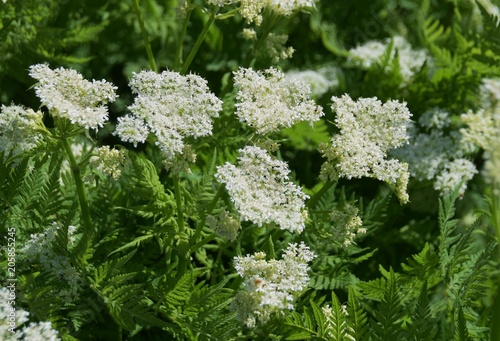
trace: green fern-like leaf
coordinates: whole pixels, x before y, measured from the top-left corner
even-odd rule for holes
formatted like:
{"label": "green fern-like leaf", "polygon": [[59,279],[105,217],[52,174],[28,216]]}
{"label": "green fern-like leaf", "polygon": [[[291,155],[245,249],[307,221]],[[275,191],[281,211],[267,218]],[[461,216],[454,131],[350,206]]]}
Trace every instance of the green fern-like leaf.
{"label": "green fern-like leaf", "polygon": [[417,341],[434,341],[437,333],[437,321],[432,317],[429,304],[428,297],[427,284],[428,283],[424,282],[414,311],[411,317],[411,322],[408,328],[408,339]]}
{"label": "green fern-like leaf", "polygon": [[361,306],[354,289],[351,286],[349,289],[347,309],[348,315],[348,320],[349,324],[352,329],[352,335],[355,340],[363,340],[367,334],[369,328],[367,314]]}

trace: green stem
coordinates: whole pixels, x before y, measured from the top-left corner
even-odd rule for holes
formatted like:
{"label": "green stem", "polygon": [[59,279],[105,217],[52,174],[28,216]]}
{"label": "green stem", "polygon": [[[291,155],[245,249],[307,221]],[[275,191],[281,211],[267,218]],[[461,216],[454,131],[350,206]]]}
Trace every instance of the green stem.
{"label": "green stem", "polygon": [[[221,185],[215,195],[211,202],[202,218],[198,224],[196,228],[196,230],[192,238],[191,237],[192,244],[196,242],[201,234],[202,231],[205,225],[207,215],[211,214],[217,203],[224,191],[224,187],[225,186]],[[193,245],[191,249],[195,248],[194,247]]]}
{"label": "green stem", "polygon": [[141,30],[142,37],[144,42],[150,65],[152,70],[157,73],[157,69],[154,57],[152,51],[147,32],[145,28],[144,22],[139,4],[139,0],[134,0],[134,6],[139,22]]}
{"label": "green stem", "polygon": [[192,11],[190,5],[188,9],[187,9],[183,24],[181,33],[179,38],[174,60],[173,70],[177,70],[180,62],[182,62],[182,58],[183,44],[189,22],[189,21]]}
{"label": "green stem", "polygon": [[70,145],[67,138],[61,137],[60,141],[65,151],[68,158],[70,164],[70,168],[74,179],[80,206],[83,223],[84,231],[83,235],[86,240],[87,248],[94,233],[94,230],[91,221],[91,217],[85,190],[81,176],[81,172],[80,167],[76,161]]}
{"label": "green stem", "polygon": [[310,208],[317,204],[317,203],[323,194],[325,194],[332,186],[336,184],[336,181],[328,181],[328,182],[324,184],[322,188],[312,196],[308,202],[306,203],[306,207]]}
{"label": "green stem", "polygon": [[204,40],[209,29],[213,23],[216,17],[217,13],[219,9],[219,6],[215,6],[215,8],[212,12],[202,31],[199,35],[194,45],[184,63],[180,73],[185,75],[198,50]]}
{"label": "green stem", "polygon": [[185,273],[187,266],[187,255],[189,247],[189,243],[185,234],[184,217],[181,192],[180,189],[180,181],[178,175],[173,175],[174,192],[175,194],[177,210],[177,219],[179,243],[178,248],[178,257],[179,261],[178,266],[177,278],[179,278]]}
{"label": "green stem", "polygon": [[[490,335],[490,341],[500,341],[500,324],[494,321],[500,321],[500,281],[497,285],[497,289],[493,304],[492,310],[491,321],[492,321]],[[497,188],[494,180],[491,189],[491,200],[490,215],[490,219],[496,231],[497,242],[500,246],[500,203],[498,199],[498,196],[495,190]],[[500,264],[500,251],[498,251],[499,258],[497,263]]]}

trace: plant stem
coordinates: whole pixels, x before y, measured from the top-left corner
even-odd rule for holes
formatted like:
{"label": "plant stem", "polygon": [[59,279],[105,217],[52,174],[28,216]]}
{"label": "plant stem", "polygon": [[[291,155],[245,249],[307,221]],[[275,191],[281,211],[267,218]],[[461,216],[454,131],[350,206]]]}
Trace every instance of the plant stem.
{"label": "plant stem", "polygon": [[182,198],[180,188],[180,182],[179,177],[176,173],[173,177],[174,191],[176,201],[177,211],[177,215],[178,235],[179,239],[178,256],[179,260],[178,267],[177,278],[179,278],[185,273],[187,266],[187,254],[189,246],[189,243],[185,234],[184,227],[184,215],[182,202]]}
{"label": "plant stem", "polygon": [[215,6],[215,9],[212,11],[208,20],[205,24],[202,31],[199,35],[194,45],[184,63],[182,68],[180,72],[181,74],[185,74],[186,73],[198,50],[205,38],[208,31],[215,19],[218,11],[219,10],[219,6]]}
{"label": "plant stem", "polygon": [[314,194],[306,204],[306,207],[310,208],[314,206],[319,200],[323,194],[327,192],[332,186],[336,184],[336,181],[327,181],[320,190]]}
{"label": "plant stem", "polygon": [[134,0],[134,6],[139,22],[141,30],[142,37],[144,42],[150,65],[152,70],[157,73],[157,69],[154,57],[152,51],[147,32],[145,28],[144,22],[139,4],[139,0]]}
{"label": "plant stem", "polygon": [[[224,191],[224,187],[225,186],[221,185],[215,195],[202,218],[198,224],[196,228],[196,230],[192,238],[191,237],[192,242],[191,245],[193,245],[198,240],[205,225],[207,215],[211,214],[217,203]],[[194,247],[199,244],[199,243],[191,247],[191,251],[192,253]]]}
{"label": "plant stem", "polygon": [[191,7],[189,7],[186,12],[183,24],[182,29],[178,42],[177,48],[175,54],[173,68],[175,70],[177,70],[180,62],[182,62],[182,58],[183,44],[189,22],[189,21],[192,11]]}
{"label": "plant stem", "polygon": [[85,249],[87,249],[91,239],[94,234],[94,230],[91,221],[90,212],[86,195],[85,190],[81,176],[81,172],[80,167],[77,163],[67,138],[61,136],[60,141],[66,153],[77,191],[83,224],[84,231],[83,236],[87,244]]}
{"label": "plant stem", "polygon": [[[491,187],[490,215],[490,219],[495,229],[496,233],[497,241],[498,245],[500,245],[500,202],[498,199],[498,195],[494,189],[498,188],[494,180]],[[490,335],[490,341],[500,341],[500,324],[494,322],[496,321],[500,321],[500,281],[497,285],[497,288],[493,304],[492,310],[491,321],[492,321]],[[498,263],[500,266],[500,250],[497,253],[499,257]]]}

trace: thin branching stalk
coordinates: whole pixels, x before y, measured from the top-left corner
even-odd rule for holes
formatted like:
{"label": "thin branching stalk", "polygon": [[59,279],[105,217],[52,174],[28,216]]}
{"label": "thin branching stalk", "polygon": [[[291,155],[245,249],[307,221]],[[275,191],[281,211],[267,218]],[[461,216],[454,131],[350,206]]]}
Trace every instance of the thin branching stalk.
{"label": "thin branching stalk", "polygon": [[198,51],[206,36],[208,32],[208,31],[215,20],[216,18],[217,13],[219,9],[219,6],[215,6],[214,10],[211,13],[209,18],[198,37],[194,45],[184,63],[180,73],[185,75],[190,65]]}
{"label": "thin branching stalk", "polygon": [[156,63],[154,58],[149,40],[149,37],[145,28],[144,22],[141,10],[139,4],[139,0],[134,0],[134,6],[139,22],[142,36],[146,50],[151,68],[153,71],[157,72],[157,68]]}
{"label": "thin branching stalk", "polygon": [[192,11],[192,10],[191,6],[188,6],[185,15],[182,26],[182,29],[179,37],[174,59],[173,69],[176,70],[178,69],[180,63],[182,63],[182,59],[183,45],[189,22]]}
{"label": "thin branching stalk", "polygon": [[[206,222],[206,217],[211,214],[213,210],[216,206],[218,201],[222,195],[224,191],[225,186],[221,185],[215,195],[202,218],[198,224],[196,228],[196,230],[192,238],[191,239],[192,241],[191,245],[192,245],[197,242],[198,238],[199,238],[204,227]],[[195,248],[194,247],[193,245],[191,249]]]}

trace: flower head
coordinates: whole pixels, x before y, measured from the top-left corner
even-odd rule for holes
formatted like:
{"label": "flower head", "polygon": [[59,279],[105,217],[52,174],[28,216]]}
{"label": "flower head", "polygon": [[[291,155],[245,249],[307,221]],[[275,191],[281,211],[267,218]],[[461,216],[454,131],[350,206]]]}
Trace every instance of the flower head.
{"label": "flower head", "polygon": [[315,121],[324,115],[321,107],[316,105],[310,98],[310,88],[306,83],[286,78],[282,72],[273,68],[258,72],[251,69],[240,68],[234,75],[235,84],[238,89],[236,109],[237,109],[235,114],[239,117],[240,121],[244,121],[259,134],[265,134],[276,131],[282,128],[287,128],[300,121]]}
{"label": "flower head", "polygon": [[383,104],[375,98],[360,98],[356,103],[347,94],[340,97],[332,97],[333,104],[332,108],[337,114],[335,122],[341,133],[332,136],[331,146],[323,148],[323,154],[327,157],[328,161],[322,169],[322,176],[326,179],[338,176],[344,177],[349,179],[353,178],[370,177],[389,183],[400,194],[399,201],[406,202],[405,190],[400,186],[405,186],[403,179],[407,178],[407,166],[394,159],[388,159],[388,151],[403,145],[408,142],[407,127],[410,123],[411,114],[404,103],[400,103],[396,101],[390,101]]}
{"label": "flower head", "polygon": [[60,68],[53,70],[44,64],[37,64],[30,67],[30,75],[40,82],[35,86],[37,95],[43,104],[48,108],[52,116],[65,118],[70,120],[73,124],[77,124],[87,129],[96,129],[103,126],[108,118],[108,109],[104,104],[115,101],[117,96],[115,92],[117,88],[110,83],[103,80],[99,81],[94,80],[90,82],[84,79],[76,70]]}
{"label": "flower head", "polygon": [[126,141],[135,143],[144,142],[149,132],[153,133],[157,139],[156,143],[161,149],[164,159],[172,159],[181,154],[185,146],[184,138],[189,137],[196,138],[212,134],[212,125],[211,118],[218,117],[218,113],[222,110],[222,103],[214,94],[210,93],[206,80],[197,75],[191,74],[184,76],[174,71],[165,71],[159,74],[149,70],[134,74],[130,84],[132,90],[137,96],[134,102],[129,108],[133,113],[118,120],[116,134]]}
{"label": "flower head", "polygon": [[227,163],[217,168],[216,179],[225,184],[226,188],[240,215],[240,219],[251,221],[259,226],[266,223],[275,223],[282,229],[300,233],[304,229],[307,212],[305,208],[305,201],[307,197],[298,186],[289,181],[288,176],[290,171],[285,162],[274,159],[264,150],[257,147],[248,146],[241,150],[237,165]]}
{"label": "flower head", "polygon": [[2,105],[0,112],[0,151],[4,151],[8,153],[18,154],[28,150],[33,149],[42,138],[42,136],[39,132],[35,131],[42,126],[42,120],[43,114],[39,111],[36,112],[31,109],[27,109],[21,106],[14,105],[8,106]]}
{"label": "flower head", "polygon": [[273,313],[280,313],[283,309],[292,310],[294,307],[293,303],[297,297],[307,285],[309,281],[307,263],[311,261],[316,255],[302,242],[300,245],[290,244],[284,252],[281,260],[265,260],[265,253],[261,252],[243,257],[234,257],[235,267],[239,275],[244,278],[243,289],[236,296],[231,308],[238,313],[238,319],[243,322],[249,327],[255,326],[257,320],[264,324]]}

